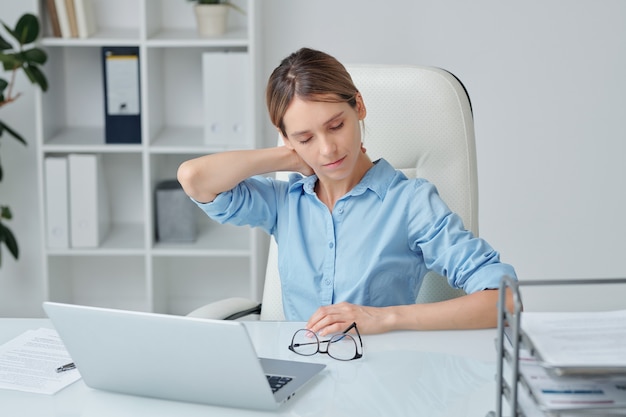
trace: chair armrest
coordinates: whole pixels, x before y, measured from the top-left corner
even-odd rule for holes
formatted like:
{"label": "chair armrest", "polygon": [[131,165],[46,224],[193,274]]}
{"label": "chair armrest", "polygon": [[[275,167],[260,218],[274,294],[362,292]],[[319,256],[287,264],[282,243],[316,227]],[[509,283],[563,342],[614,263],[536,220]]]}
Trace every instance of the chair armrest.
{"label": "chair armrest", "polygon": [[223,320],[234,320],[250,314],[260,314],[261,308],[261,304],[255,301],[238,297],[234,297],[217,301],[203,306],[187,314],[188,317]]}

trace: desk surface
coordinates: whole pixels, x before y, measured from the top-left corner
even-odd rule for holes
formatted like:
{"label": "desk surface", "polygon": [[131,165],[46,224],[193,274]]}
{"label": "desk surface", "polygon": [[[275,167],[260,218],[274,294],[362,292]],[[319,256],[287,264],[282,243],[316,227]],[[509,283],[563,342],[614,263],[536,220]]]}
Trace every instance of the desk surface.
{"label": "desk surface", "polygon": [[[319,376],[275,413],[268,413],[208,406],[115,394],[91,389],[80,380],[52,396],[0,389],[0,402],[3,416],[50,417],[70,416],[97,417],[183,416],[187,417],[279,415],[286,416],[377,416],[482,417],[495,408],[495,377],[496,369],[495,330],[470,331],[402,332],[363,336],[364,358],[349,362],[336,361],[325,355],[316,355],[309,360],[325,363],[327,367]],[[264,357],[301,360],[303,358],[287,350],[293,332],[302,327],[302,323],[284,322],[248,322],[246,325],[259,355]],[[0,345],[27,330],[53,326],[47,319],[0,319]]]}

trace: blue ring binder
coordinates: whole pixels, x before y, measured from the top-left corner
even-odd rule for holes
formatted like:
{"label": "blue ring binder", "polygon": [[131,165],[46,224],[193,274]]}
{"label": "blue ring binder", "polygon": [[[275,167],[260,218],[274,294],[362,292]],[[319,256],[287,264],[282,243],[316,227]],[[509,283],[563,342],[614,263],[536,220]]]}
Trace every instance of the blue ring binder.
{"label": "blue ring binder", "polygon": [[141,108],[139,58],[139,47],[126,46],[122,47],[108,46],[110,47],[102,47],[102,60],[104,91],[105,131],[105,143],[110,144],[141,144]]}

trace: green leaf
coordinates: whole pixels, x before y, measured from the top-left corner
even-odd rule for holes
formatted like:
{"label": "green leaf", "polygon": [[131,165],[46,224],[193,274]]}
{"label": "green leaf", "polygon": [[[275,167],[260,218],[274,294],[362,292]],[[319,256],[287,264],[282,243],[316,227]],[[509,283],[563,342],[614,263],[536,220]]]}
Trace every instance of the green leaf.
{"label": "green leaf", "polygon": [[45,64],[47,60],[47,56],[46,52],[39,48],[33,48],[28,50],[24,51],[23,55],[28,63],[35,63],[41,65]]}
{"label": "green leaf", "polygon": [[23,62],[19,53],[13,53],[9,54],[0,54],[0,62],[2,62],[5,71],[11,71],[16,68],[21,66]]}
{"label": "green leaf", "polygon": [[31,81],[36,84],[45,92],[48,88],[48,83],[46,78],[42,71],[37,66],[33,65],[28,65],[23,68],[25,72],[28,76]]}
{"label": "green leaf", "polygon": [[[5,131],[15,138],[17,140],[22,143],[22,144],[27,145],[27,143],[23,137],[18,133],[3,122],[0,119],[0,130],[1,128],[3,134]],[[0,179],[1,181],[1,176]]]}
{"label": "green leaf", "polygon": [[1,206],[0,209],[0,218],[5,218],[3,219],[11,220],[12,218],[12,213],[9,206]]}
{"label": "green leaf", "polygon": [[[8,86],[8,82],[5,80],[0,78],[0,103],[3,103],[5,99],[4,95],[4,91],[7,87]],[[2,133],[0,129],[0,137]]]}
{"label": "green leaf", "polygon": [[36,83],[35,77],[32,70],[33,67],[29,66],[24,66],[22,69],[31,83]]}
{"label": "green leaf", "polygon": [[14,39],[19,40],[19,38],[15,31],[4,23],[3,21],[2,24],[5,29]]}
{"label": "green leaf", "polygon": [[15,30],[16,38],[21,45],[28,44],[36,41],[40,31],[39,22],[36,16],[32,14],[27,13],[22,16],[17,22]]}
{"label": "green leaf", "polygon": [[3,241],[15,259],[19,259],[19,250],[17,242],[11,230],[1,223],[0,224],[0,242]]}
{"label": "green leaf", "polygon": [[0,35],[0,51],[11,49],[12,49],[13,46],[8,42]]}

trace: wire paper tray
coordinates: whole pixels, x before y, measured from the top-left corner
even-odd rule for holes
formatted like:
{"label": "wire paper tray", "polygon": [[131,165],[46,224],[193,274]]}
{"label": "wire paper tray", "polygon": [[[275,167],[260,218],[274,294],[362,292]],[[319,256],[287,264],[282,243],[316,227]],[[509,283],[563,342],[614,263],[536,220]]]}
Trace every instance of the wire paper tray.
{"label": "wire paper tray", "polygon": [[[546,378],[553,378],[561,384],[571,382],[572,389],[585,386],[584,393],[599,394],[603,386],[608,386],[614,381],[621,381],[615,385],[618,390],[617,394],[621,400],[621,389],[626,396],[626,367],[605,368],[589,367],[556,368],[545,363],[531,341],[521,328],[522,305],[519,287],[526,285],[545,286],[550,285],[621,284],[626,283],[626,278],[524,281],[517,282],[509,277],[503,277],[500,286],[498,328],[496,346],[498,356],[496,382],[496,411],[488,413],[486,417],[503,417],[504,398],[508,401],[511,410],[507,416],[518,417],[548,416],[553,417],[580,416],[612,416],[619,415],[626,416],[626,404],[621,402],[595,401],[591,400],[559,405],[551,404],[547,405],[541,398],[541,394],[528,379],[536,380],[538,376],[529,374],[537,371],[540,378],[545,371]],[[514,304],[512,312],[508,310],[505,303],[505,293],[508,288],[512,291]]]}

